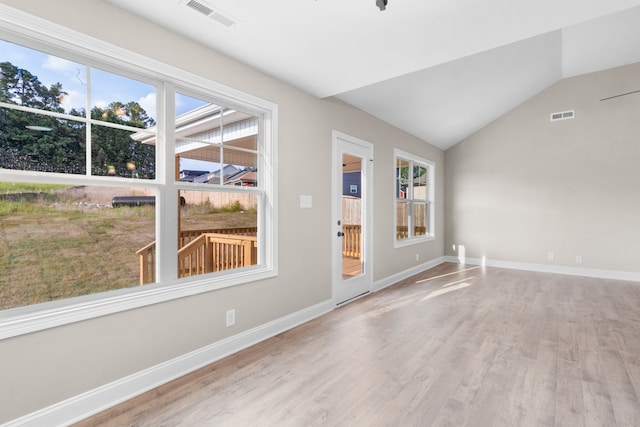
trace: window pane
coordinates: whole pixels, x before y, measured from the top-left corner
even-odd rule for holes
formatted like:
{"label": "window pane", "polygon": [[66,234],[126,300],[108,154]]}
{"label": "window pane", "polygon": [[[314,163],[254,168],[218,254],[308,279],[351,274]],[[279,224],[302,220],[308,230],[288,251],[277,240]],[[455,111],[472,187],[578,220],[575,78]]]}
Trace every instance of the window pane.
{"label": "window pane", "polygon": [[25,47],[0,40],[0,68],[2,75],[0,91],[0,101],[40,109],[75,115],[83,115],[86,108],[86,67],[68,60]]}
{"label": "window pane", "polygon": [[396,199],[408,199],[409,168],[409,162],[405,160],[401,159],[397,159],[396,164]]}
{"label": "window pane", "polygon": [[201,99],[196,98],[179,93],[176,93],[175,97],[176,109],[176,117],[184,116],[183,115],[206,105],[210,103]]}
{"label": "window pane", "polygon": [[414,165],[413,170],[413,198],[419,200],[427,200],[427,169],[422,166]]}
{"label": "window pane", "polygon": [[257,264],[257,235],[257,195],[250,194],[226,192],[180,191],[181,201],[178,252],[178,277],[184,277],[239,268]]}
{"label": "window pane", "polygon": [[226,176],[224,181],[225,185],[244,186],[254,187],[258,186],[257,159],[257,155],[258,154],[239,150],[229,149],[224,149],[224,158],[227,169],[231,166],[239,172]]}
{"label": "window pane", "polygon": [[419,236],[427,234],[427,203],[421,203],[417,202],[413,204],[414,212],[413,211],[414,224],[414,236]]}
{"label": "window pane", "polygon": [[176,139],[175,148],[180,172],[176,180],[192,182],[221,183],[220,177],[223,169],[220,127],[221,123],[221,108],[217,105],[195,98],[180,94],[176,94],[176,118],[175,129]]}
{"label": "window pane", "polygon": [[96,120],[105,121],[146,129],[155,125],[156,109],[156,87],[146,83],[97,69],[91,68],[91,96],[92,106],[91,117]]}
{"label": "window pane", "polygon": [[259,118],[254,116],[199,99],[176,93],[176,155],[178,159],[179,175],[175,178],[183,181],[214,184],[244,185],[257,186],[257,177]]}
{"label": "window pane", "polygon": [[226,146],[240,147],[253,150],[257,150],[258,118],[245,113],[229,109],[225,109],[223,116],[223,141]]}
{"label": "window pane", "polygon": [[80,122],[5,108],[0,108],[0,168],[19,170],[80,174],[84,174],[86,169],[85,162],[85,125]]}
{"label": "window pane", "polygon": [[[2,232],[0,239],[0,309],[5,309],[139,285],[141,281],[140,249],[148,246],[152,249],[147,256],[148,264],[155,265],[155,213],[153,193],[143,189],[82,186],[76,187],[57,185],[0,182],[0,228]],[[125,202],[118,206],[118,200]]]}
{"label": "window pane", "polygon": [[[92,157],[92,175],[125,177],[129,178],[154,179],[156,174],[155,167],[155,137],[153,133],[136,132],[97,125],[92,125],[92,145],[91,149]],[[149,140],[154,140],[152,144],[145,142]]]}
{"label": "window pane", "polygon": [[405,201],[397,201],[396,204],[396,216],[397,220],[396,227],[396,239],[404,239],[409,238],[409,232],[408,228],[409,224],[409,203]]}

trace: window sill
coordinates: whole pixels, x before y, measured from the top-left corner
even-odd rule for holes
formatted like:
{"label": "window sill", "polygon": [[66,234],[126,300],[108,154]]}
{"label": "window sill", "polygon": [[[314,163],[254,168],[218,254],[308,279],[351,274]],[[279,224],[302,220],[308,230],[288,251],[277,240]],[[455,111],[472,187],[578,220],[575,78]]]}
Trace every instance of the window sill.
{"label": "window sill", "polygon": [[394,248],[399,248],[404,247],[411,246],[435,240],[435,235],[429,235],[427,236],[423,236],[411,238],[400,240],[394,239]]}
{"label": "window sill", "polygon": [[265,279],[277,276],[276,268],[258,267],[251,267],[235,273],[220,275],[209,275],[187,283],[183,280],[170,284],[147,285],[146,287],[137,287],[49,302],[0,311],[0,340],[6,339],[51,328],[146,306],[213,291],[233,286]]}

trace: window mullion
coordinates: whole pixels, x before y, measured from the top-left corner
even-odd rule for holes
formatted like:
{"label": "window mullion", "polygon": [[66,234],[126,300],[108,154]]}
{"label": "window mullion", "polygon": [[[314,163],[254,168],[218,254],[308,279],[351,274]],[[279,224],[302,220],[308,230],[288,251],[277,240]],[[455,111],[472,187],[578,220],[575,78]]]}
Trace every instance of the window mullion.
{"label": "window mullion", "polygon": [[178,203],[178,189],[176,185],[175,146],[175,91],[173,85],[166,83],[159,88],[158,105],[157,141],[156,146],[157,176],[164,185],[158,188],[156,196],[158,201],[156,205],[156,276],[158,282],[173,280],[177,278],[177,257],[179,220]]}
{"label": "window mullion", "polygon": [[86,175],[91,177],[92,173],[92,138],[91,107],[92,100],[91,99],[91,75],[89,67],[85,67],[86,81],[86,99],[85,114],[86,124],[85,131],[86,157],[85,162],[86,166]]}
{"label": "window mullion", "polygon": [[224,134],[224,108],[220,106],[220,126],[219,124],[220,130],[220,184],[221,186],[225,185],[224,160],[224,141],[225,143]]}
{"label": "window mullion", "polygon": [[414,224],[415,220],[414,215],[414,183],[413,178],[414,164],[413,160],[409,160],[408,175],[407,177],[408,181],[407,190],[408,188],[408,238],[412,238],[415,237],[414,232]]}

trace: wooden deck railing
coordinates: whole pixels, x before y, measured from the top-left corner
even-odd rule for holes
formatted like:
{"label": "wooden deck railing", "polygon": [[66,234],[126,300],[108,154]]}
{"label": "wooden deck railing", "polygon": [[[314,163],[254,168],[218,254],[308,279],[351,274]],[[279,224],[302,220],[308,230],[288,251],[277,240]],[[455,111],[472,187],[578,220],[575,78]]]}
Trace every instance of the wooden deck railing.
{"label": "wooden deck railing", "polygon": [[180,249],[187,244],[202,234],[206,233],[227,234],[235,235],[256,236],[257,232],[257,227],[234,227],[236,228],[212,229],[207,229],[185,230],[181,231],[178,244]]}
{"label": "wooden deck railing", "polygon": [[178,277],[188,277],[194,275],[243,267],[252,265],[257,262],[257,238],[253,236],[234,236],[226,234],[206,233],[201,235],[179,250],[178,255]]}
{"label": "wooden deck railing", "polygon": [[136,252],[139,257],[140,273],[140,285],[150,283],[155,281],[156,242],[154,241],[140,249]]}
{"label": "wooden deck railing", "polygon": [[344,224],[342,227],[342,231],[344,234],[343,239],[342,252],[343,256],[348,257],[360,258],[361,254],[361,225],[351,224]]}
{"label": "wooden deck railing", "polygon": [[[197,230],[185,230],[180,233],[178,243],[179,247],[178,254],[178,277],[183,277],[200,274],[257,264],[257,227],[236,227],[234,228],[216,228]],[[140,285],[155,282],[156,262],[156,242],[154,241],[136,252],[140,261]],[[205,241],[204,235],[220,235],[226,238],[233,236],[236,238],[230,240],[221,238]],[[252,242],[239,245],[237,241]],[[247,250],[244,246],[252,246],[252,250]],[[234,248],[232,246],[242,246],[242,249]]]}

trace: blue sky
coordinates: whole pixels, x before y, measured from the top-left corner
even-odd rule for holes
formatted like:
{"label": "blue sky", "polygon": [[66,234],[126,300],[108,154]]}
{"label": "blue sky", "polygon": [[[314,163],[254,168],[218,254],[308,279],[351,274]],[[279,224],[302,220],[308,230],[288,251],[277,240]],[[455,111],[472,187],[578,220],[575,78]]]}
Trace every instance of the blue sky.
{"label": "blue sky", "polygon": [[[29,71],[48,87],[58,82],[62,84],[63,90],[69,94],[63,99],[62,104],[67,112],[74,108],[78,109],[86,107],[87,75],[87,67],[69,60],[0,40],[0,62],[9,62],[18,67]],[[106,107],[112,102],[119,101],[124,103],[132,101],[136,101],[145,109],[150,117],[156,119],[156,91],[155,86],[101,70],[91,68],[91,92],[92,106]],[[176,100],[177,116],[207,103],[200,100],[182,95],[178,95]]]}

